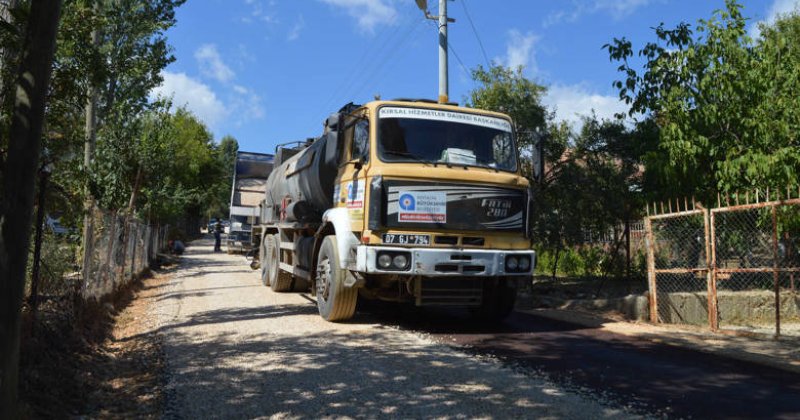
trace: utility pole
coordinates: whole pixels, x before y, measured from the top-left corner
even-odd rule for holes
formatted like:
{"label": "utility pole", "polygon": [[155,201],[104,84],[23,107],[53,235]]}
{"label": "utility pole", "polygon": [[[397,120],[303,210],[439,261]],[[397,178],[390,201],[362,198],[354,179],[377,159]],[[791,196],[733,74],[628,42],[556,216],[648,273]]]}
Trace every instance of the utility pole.
{"label": "utility pole", "polygon": [[452,23],[456,20],[447,17],[447,0],[439,0],[439,16],[431,16],[427,9],[427,0],[416,0],[417,6],[424,12],[426,19],[438,20],[439,56],[439,86],[438,103],[449,103],[448,57],[448,23]]}
{"label": "utility pole", "polygon": [[447,38],[448,34],[447,5],[447,0],[439,0],[439,88],[438,103],[445,103],[449,102],[448,64],[448,42]]}

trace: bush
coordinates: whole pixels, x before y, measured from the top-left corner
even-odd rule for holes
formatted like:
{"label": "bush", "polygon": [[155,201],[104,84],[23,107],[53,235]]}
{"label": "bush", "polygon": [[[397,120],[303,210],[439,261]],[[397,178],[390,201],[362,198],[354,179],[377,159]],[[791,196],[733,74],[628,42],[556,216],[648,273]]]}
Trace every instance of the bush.
{"label": "bush", "polygon": [[[624,249],[615,259],[610,251],[601,246],[592,246],[588,245],[577,248],[564,248],[560,250],[558,257],[558,266],[556,272],[556,276],[581,277],[595,277],[606,275],[613,277],[621,277],[625,275],[626,265]],[[555,250],[538,246],[534,248],[537,254],[537,264],[534,274],[550,276],[553,274],[553,266],[556,256]],[[631,277],[644,277],[646,270],[646,255],[644,250],[635,250],[631,257]]]}
{"label": "bush", "polygon": [[[64,295],[71,291],[72,285],[68,284],[65,278],[66,274],[77,270],[76,253],[77,245],[68,241],[66,237],[45,233],[42,238],[39,290],[42,294]],[[26,279],[26,295],[29,295],[32,276],[34,249],[34,242],[32,238]]]}

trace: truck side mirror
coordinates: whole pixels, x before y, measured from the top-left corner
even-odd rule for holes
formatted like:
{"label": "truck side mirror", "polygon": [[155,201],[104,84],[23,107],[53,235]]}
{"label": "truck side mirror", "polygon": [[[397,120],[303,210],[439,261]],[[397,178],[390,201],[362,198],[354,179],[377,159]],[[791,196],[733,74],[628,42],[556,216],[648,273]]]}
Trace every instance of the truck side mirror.
{"label": "truck side mirror", "polygon": [[538,183],[542,182],[544,175],[544,145],[547,138],[547,135],[543,133],[534,134],[534,140],[533,149],[531,157],[532,163],[532,175],[534,180]]}
{"label": "truck side mirror", "polygon": [[339,114],[333,114],[326,120],[324,133],[326,143],[324,161],[326,165],[333,166],[337,166],[338,164],[340,153],[339,128],[340,118]]}

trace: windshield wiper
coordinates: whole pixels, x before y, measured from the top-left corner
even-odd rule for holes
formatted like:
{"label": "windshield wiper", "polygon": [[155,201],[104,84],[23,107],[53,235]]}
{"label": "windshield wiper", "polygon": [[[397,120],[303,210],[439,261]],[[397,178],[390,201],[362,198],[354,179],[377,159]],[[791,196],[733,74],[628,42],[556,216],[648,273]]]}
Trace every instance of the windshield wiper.
{"label": "windshield wiper", "polygon": [[397,156],[406,157],[418,162],[425,164],[431,164],[435,167],[437,166],[437,162],[433,161],[429,161],[421,158],[413,154],[408,152],[389,150],[384,150],[382,153]]}

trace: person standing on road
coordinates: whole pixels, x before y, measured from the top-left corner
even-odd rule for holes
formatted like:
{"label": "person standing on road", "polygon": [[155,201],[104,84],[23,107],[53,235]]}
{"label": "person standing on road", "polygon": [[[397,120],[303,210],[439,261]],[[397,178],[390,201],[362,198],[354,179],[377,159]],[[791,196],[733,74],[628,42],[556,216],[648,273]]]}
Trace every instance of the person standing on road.
{"label": "person standing on road", "polygon": [[221,236],[223,229],[224,228],[218,218],[214,227],[214,237],[215,239],[214,252],[221,252]]}

